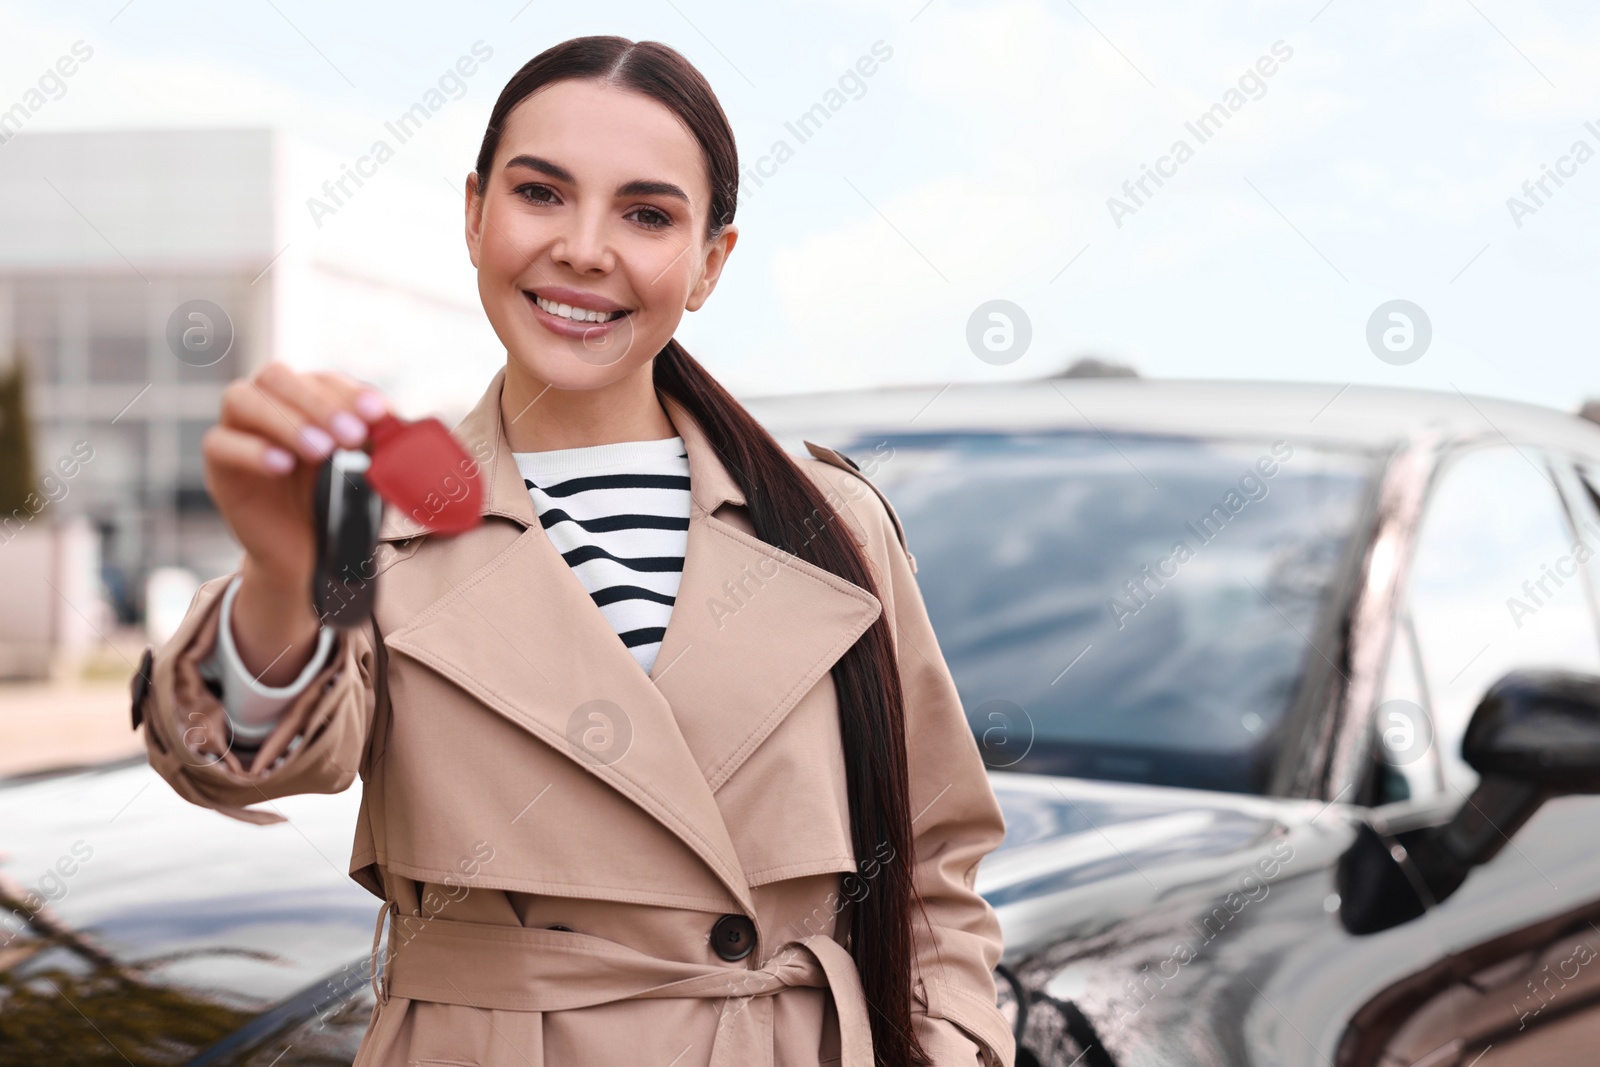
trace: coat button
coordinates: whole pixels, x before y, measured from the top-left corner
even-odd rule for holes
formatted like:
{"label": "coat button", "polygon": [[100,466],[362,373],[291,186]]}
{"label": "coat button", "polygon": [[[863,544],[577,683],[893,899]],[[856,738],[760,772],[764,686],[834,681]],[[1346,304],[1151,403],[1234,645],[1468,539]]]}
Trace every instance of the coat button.
{"label": "coat button", "polygon": [[147,646],[142,655],[134,676],[131,680],[131,707],[132,729],[137,730],[143,721],[142,706],[149,688],[153,657],[151,647]]}
{"label": "coat button", "polygon": [[756,933],[753,922],[745,916],[737,914],[725,914],[716,921],[711,930],[711,939],[714,950],[723,960],[734,961],[742,959],[752,951],[755,945]]}

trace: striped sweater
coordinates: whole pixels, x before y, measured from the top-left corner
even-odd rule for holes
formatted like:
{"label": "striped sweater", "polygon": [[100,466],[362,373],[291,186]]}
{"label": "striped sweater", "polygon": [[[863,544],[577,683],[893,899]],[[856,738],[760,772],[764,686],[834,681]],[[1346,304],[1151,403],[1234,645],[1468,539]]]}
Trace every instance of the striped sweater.
{"label": "striped sweater", "polygon": [[513,453],[545,532],[623,642],[646,672],[651,670],[676,598],[686,553],[690,508],[688,462],[681,437],[635,441],[541,452]]}
{"label": "striped sweater", "polygon": [[[624,442],[549,451],[512,453],[545,533],[638,664],[648,674],[653,667],[675,601],[686,553],[690,507],[689,467],[683,440],[678,438]],[[236,576],[223,597],[216,651],[200,665],[202,673],[220,683],[223,704],[238,739],[247,745],[265,738],[285,709],[323,667],[333,644],[333,631],[323,627],[313,656],[296,680],[283,687],[265,687],[246,669],[232,641],[231,606],[240,580]]]}

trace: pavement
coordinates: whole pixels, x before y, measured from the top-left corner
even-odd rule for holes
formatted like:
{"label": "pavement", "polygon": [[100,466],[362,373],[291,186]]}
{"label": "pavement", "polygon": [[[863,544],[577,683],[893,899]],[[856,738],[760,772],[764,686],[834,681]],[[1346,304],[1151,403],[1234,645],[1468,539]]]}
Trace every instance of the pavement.
{"label": "pavement", "polygon": [[129,681],[144,645],[138,641],[116,641],[118,647],[97,658],[92,668],[52,681],[0,681],[0,777],[52,768],[113,760],[144,751],[143,734],[131,729]]}

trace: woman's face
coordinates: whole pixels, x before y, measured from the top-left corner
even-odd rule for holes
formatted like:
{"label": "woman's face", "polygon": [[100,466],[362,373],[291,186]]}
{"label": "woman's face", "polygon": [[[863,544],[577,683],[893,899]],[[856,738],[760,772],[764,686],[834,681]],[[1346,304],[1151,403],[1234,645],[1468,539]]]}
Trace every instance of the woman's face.
{"label": "woman's face", "polygon": [[698,142],[670,110],[646,96],[584,80],[566,80],[547,86],[518,104],[508,116],[485,187],[479,191],[475,174],[468,177],[466,232],[482,303],[511,360],[541,385],[578,390],[603,388],[640,369],[671,339],[685,310],[697,310],[710,295],[737,234],[730,224],[715,241],[706,242],[710,182]]}

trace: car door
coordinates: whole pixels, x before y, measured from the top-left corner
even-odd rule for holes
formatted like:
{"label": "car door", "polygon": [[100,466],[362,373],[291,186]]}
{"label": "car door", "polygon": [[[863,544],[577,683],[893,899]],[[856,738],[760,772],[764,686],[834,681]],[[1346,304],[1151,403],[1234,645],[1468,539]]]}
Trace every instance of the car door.
{"label": "car door", "polygon": [[[1600,674],[1600,630],[1595,613],[1595,553],[1600,514],[1576,467],[1566,458],[1523,445],[1464,449],[1443,463],[1427,502],[1396,622],[1382,689],[1371,719],[1377,800],[1372,819],[1392,831],[1443,822],[1466,802],[1479,777],[1460,757],[1461,740],[1473,710],[1489,685],[1512,668],[1553,667]],[[1396,1016],[1394,984],[1353,1013],[1366,1034],[1347,1033],[1339,1061],[1462,1067],[1483,1054],[1479,1067],[1532,1060],[1503,1059],[1513,1047],[1528,1053],[1531,1029],[1566,1014],[1589,994],[1577,984],[1536,985],[1542,967],[1575,969],[1573,954],[1600,957],[1600,932],[1581,918],[1600,902],[1600,859],[1591,845],[1600,819],[1600,798],[1566,797],[1547,804],[1492,862],[1475,871],[1456,895],[1420,919],[1376,937],[1409,948],[1409,972],[1429,977],[1409,987],[1410,1006]]]}

